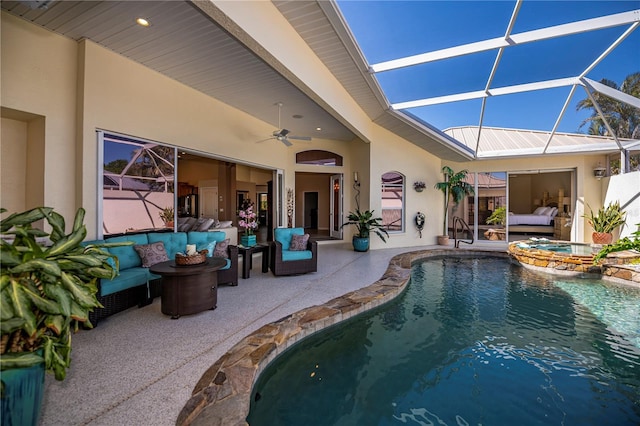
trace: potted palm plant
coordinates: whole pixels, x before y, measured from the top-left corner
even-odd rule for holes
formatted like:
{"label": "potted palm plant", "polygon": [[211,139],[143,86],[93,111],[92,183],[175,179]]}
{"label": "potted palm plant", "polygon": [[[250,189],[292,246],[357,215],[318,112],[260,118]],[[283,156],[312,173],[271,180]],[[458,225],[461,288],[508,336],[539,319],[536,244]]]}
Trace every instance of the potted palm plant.
{"label": "potted palm plant", "polygon": [[590,206],[589,207],[590,213],[583,216],[593,228],[592,239],[594,244],[611,244],[613,237],[613,232],[616,228],[625,224],[626,220],[626,213],[621,208],[619,201],[609,203],[606,207],[601,207],[596,214]]}
{"label": "potted palm plant", "polygon": [[444,211],[443,234],[438,237],[438,245],[449,245],[448,227],[449,209],[449,202],[454,201],[453,209],[457,208],[459,204],[466,196],[475,194],[473,186],[466,181],[468,170],[463,170],[456,173],[449,166],[445,166],[441,169],[444,176],[444,181],[435,183],[435,188],[443,192],[444,196]]}
{"label": "potted palm plant", "polygon": [[364,252],[368,251],[370,242],[369,238],[371,232],[373,232],[380,237],[382,241],[386,243],[385,235],[388,237],[388,233],[382,224],[382,218],[378,217],[374,217],[373,212],[369,210],[362,212],[358,209],[349,213],[347,217],[348,221],[341,226],[353,225],[356,226],[356,233],[351,240],[355,251]]}
{"label": "potted palm plant", "polygon": [[[1,258],[0,299],[1,338],[0,353],[2,423],[9,425],[37,425],[43,393],[45,371],[52,372],[57,380],[63,380],[71,360],[71,333],[80,326],[91,328],[88,318],[89,311],[101,306],[96,297],[98,278],[114,278],[118,269],[118,259],[97,246],[81,244],[86,235],[86,229],[83,223],[85,212],[82,208],[77,211],[71,232],[66,234],[64,217],[47,207],[41,207],[8,216],[0,221],[0,254]],[[51,227],[50,233],[37,229],[34,225],[45,222]]]}

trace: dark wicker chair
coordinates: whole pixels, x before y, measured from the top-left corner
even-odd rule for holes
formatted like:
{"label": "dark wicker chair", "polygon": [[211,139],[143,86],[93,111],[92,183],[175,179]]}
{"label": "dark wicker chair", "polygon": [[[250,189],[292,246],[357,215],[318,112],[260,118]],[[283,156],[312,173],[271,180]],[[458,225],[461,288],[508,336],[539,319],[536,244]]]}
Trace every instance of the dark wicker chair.
{"label": "dark wicker chair", "polygon": [[307,250],[311,251],[312,255],[311,259],[297,260],[293,260],[283,261],[283,244],[277,240],[270,242],[270,251],[269,256],[270,268],[274,275],[292,275],[308,273],[317,271],[317,242],[310,239],[307,244]]}

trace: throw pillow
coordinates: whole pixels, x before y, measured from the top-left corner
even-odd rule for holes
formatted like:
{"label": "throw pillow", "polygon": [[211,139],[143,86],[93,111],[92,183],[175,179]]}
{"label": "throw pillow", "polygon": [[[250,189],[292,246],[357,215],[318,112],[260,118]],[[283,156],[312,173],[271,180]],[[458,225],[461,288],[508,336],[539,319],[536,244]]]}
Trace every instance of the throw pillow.
{"label": "throw pillow", "polygon": [[140,257],[142,261],[142,267],[148,268],[158,263],[169,260],[163,242],[158,242],[145,245],[135,245],[134,248]]}
{"label": "throw pillow", "polygon": [[293,234],[289,249],[292,251],[302,251],[307,250],[307,245],[309,238],[309,234],[299,235],[297,235]]}
{"label": "throw pillow", "polygon": [[193,223],[190,229],[190,231],[198,231],[198,230],[203,223],[204,223],[206,219],[204,217],[200,217]]}
{"label": "throw pillow", "polygon": [[197,251],[199,252],[205,249],[207,250],[207,254],[206,255],[207,257],[211,257],[213,256],[216,245],[216,241],[215,241],[208,243],[204,243],[200,245],[197,246]]}
{"label": "throw pillow", "polygon": [[216,257],[229,258],[228,251],[227,249],[230,242],[230,238],[220,242],[215,243],[215,248],[213,256]]}
{"label": "throw pillow", "polygon": [[200,225],[198,226],[197,231],[203,232],[208,230],[213,224],[214,223],[214,219],[204,219]]}

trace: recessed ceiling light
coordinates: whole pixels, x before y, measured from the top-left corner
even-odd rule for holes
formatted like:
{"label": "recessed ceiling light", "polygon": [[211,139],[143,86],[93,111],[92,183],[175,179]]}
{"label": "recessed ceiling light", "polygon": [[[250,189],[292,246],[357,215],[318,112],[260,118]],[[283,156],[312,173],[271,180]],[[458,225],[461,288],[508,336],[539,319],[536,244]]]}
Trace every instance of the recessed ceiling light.
{"label": "recessed ceiling light", "polygon": [[316,131],[320,131],[323,129],[321,127],[317,127],[316,130]]}
{"label": "recessed ceiling light", "polygon": [[297,114],[296,114],[292,116],[295,119],[302,119],[303,117],[303,115]]}
{"label": "recessed ceiling light", "polygon": [[136,19],[136,23],[141,26],[145,27],[149,27],[150,26],[150,22],[147,19],[140,17]]}

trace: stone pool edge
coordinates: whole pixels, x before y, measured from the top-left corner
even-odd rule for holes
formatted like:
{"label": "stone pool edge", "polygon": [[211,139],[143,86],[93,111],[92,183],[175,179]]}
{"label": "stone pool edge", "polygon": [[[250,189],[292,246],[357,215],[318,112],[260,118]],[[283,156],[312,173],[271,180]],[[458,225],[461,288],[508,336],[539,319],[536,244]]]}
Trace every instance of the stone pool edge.
{"label": "stone pool edge", "polygon": [[511,242],[508,247],[507,252],[524,267],[537,271],[559,275],[566,275],[597,278],[616,283],[640,288],[640,270],[629,264],[640,257],[637,252],[629,251],[624,251],[612,253],[596,265],[593,264],[594,255],[582,255],[557,252],[534,248],[525,248],[519,247],[518,242]]}
{"label": "stone pool edge", "polygon": [[508,253],[492,250],[439,248],[408,252],[394,256],[390,261],[386,271],[379,280],[370,285],[335,298],[324,304],[308,307],[262,327],[245,337],[214,363],[202,376],[194,388],[192,395],[181,411],[176,422],[177,426],[198,425],[247,425],[246,418],[249,414],[251,393],[253,386],[264,369],[280,354],[299,341],[318,332],[392,300],[403,292],[410,278],[412,263],[425,258],[441,256],[453,252],[458,256],[486,254],[496,257],[508,257]]}

